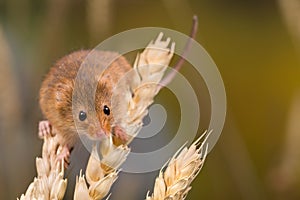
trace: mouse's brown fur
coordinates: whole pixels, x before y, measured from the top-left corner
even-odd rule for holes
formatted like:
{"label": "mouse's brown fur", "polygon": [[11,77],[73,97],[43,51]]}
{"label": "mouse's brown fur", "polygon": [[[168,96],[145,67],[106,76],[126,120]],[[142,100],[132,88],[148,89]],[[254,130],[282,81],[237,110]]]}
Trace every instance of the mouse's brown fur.
{"label": "mouse's brown fur", "polygon": [[[88,116],[85,123],[81,123],[76,129],[73,117],[72,108],[72,97],[75,84],[75,80],[78,71],[82,63],[90,52],[87,50],[80,50],[82,51],[77,51],[66,56],[57,61],[46,76],[42,84],[40,91],[40,97],[39,101],[42,112],[45,118],[50,122],[53,132],[59,136],[61,145],[67,145],[69,149],[74,145],[77,139],[77,129],[85,130],[92,137],[96,137],[97,131],[99,131],[95,121]],[[95,106],[98,122],[106,135],[112,132],[113,117],[112,112],[113,109],[110,106],[110,102],[112,94],[112,88],[125,73],[131,70],[131,66],[123,56],[120,56],[103,72],[101,80],[99,80],[95,96]],[[97,56],[109,57],[118,55],[114,52],[98,51]],[[112,113],[108,116],[103,113],[103,106],[108,105]],[[101,76],[98,74],[90,74],[90,76]],[[87,109],[87,116],[89,108],[81,108],[83,109]]]}

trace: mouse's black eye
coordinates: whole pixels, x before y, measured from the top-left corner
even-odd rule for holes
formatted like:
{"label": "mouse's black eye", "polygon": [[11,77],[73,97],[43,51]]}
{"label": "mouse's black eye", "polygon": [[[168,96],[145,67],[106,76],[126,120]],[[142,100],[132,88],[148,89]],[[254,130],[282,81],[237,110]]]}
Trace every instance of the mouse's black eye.
{"label": "mouse's black eye", "polygon": [[106,105],[104,105],[103,110],[104,114],[109,115],[110,115],[110,110],[108,106]]}
{"label": "mouse's black eye", "polygon": [[87,114],[83,111],[80,111],[79,114],[79,118],[82,122],[83,121],[87,118]]}

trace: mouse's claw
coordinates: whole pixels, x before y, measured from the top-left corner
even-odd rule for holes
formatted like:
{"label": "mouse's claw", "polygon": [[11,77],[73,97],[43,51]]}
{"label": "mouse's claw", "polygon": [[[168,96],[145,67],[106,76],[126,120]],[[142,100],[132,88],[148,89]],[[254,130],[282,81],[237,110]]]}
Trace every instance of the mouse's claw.
{"label": "mouse's claw", "polygon": [[40,121],[39,124],[39,132],[38,134],[40,138],[42,138],[46,135],[50,135],[52,132],[52,127],[49,121],[47,120],[43,120],[45,121]]}

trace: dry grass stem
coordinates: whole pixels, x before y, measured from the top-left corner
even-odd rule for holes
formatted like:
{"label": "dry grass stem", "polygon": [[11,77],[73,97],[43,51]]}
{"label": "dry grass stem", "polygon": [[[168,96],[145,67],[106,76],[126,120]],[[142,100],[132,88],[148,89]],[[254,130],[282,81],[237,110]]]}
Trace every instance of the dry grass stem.
{"label": "dry grass stem", "polygon": [[290,1],[282,0],[278,0],[279,6],[279,7],[281,10],[282,14],[285,19],[286,24],[288,27],[293,37],[294,36],[297,40],[298,43],[300,40],[300,1],[298,0],[288,0]]}
{"label": "dry grass stem", "polygon": [[[196,177],[200,171],[203,166],[207,153],[208,145],[205,145],[208,137],[211,132],[206,132],[195,141],[189,148],[185,147],[178,150],[168,163],[164,171],[163,172],[164,166],[161,170],[158,177],[156,179],[154,187],[154,191],[152,195],[147,194],[146,200],[181,200],[185,199],[188,193],[191,188],[191,183]],[[204,138],[203,143],[199,146],[200,140]]]}
{"label": "dry grass stem", "polygon": [[55,137],[48,136],[44,138],[44,142],[42,150],[42,158],[36,158],[36,162],[37,176],[34,180],[29,186],[26,192],[20,198],[20,200],[32,200],[36,199],[47,200],[58,200],[63,199],[67,184],[67,180],[63,178],[64,174],[64,161],[59,162],[57,159],[57,156],[61,150],[61,148],[58,143]]}

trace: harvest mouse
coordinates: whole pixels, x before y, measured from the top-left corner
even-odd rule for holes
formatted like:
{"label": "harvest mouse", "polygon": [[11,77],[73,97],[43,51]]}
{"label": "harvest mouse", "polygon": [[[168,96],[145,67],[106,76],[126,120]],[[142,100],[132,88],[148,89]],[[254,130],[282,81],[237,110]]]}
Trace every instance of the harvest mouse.
{"label": "harvest mouse", "polygon": [[[42,137],[47,134],[56,134],[63,149],[59,156],[59,160],[68,158],[70,154],[70,150],[74,145],[78,138],[77,129],[84,129],[89,137],[95,139],[99,139],[106,135],[113,134],[114,139],[120,141],[117,143],[126,143],[127,138],[126,134],[118,124],[114,124],[113,108],[111,106],[112,90],[114,86],[126,73],[132,69],[126,58],[114,52],[106,51],[94,51],[99,57],[116,58],[106,69],[101,75],[101,79],[93,77],[98,81],[95,97],[95,101],[94,105],[86,105],[81,107],[78,111],[78,113],[73,116],[72,103],[72,98],[76,77],[81,65],[90,52],[90,50],[80,50],[67,55],[57,61],[47,74],[40,88],[39,100],[41,111],[47,120],[39,122],[39,136]],[[184,55],[176,64],[174,72],[171,72],[162,80],[160,88],[166,85],[170,82],[182,65],[184,60]],[[96,117],[95,121],[89,119],[89,110],[94,109],[90,107],[95,105]],[[195,37],[197,25],[197,18],[194,17],[194,24],[191,34],[191,38]],[[73,117],[75,117],[80,121],[79,127],[76,127]],[[190,40],[186,46],[184,53],[186,53],[190,45]],[[99,74],[92,74],[89,76],[99,76]]]}

